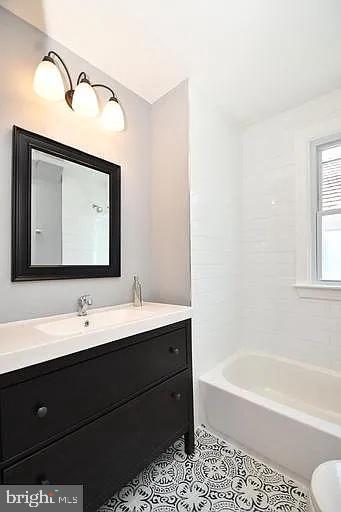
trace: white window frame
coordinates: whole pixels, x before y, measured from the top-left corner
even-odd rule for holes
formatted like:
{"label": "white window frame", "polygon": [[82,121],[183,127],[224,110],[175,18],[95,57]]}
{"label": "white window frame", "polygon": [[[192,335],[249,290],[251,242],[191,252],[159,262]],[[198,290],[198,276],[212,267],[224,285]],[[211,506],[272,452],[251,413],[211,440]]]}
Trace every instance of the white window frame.
{"label": "white window frame", "polygon": [[327,215],[340,214],[341,212],[341,208],[322,211],[321,202],[321,169],[322,161],[321,157],[322,151],[338,146],[341,146],[341,138],[336,139],[333,135],[327,142],[320,143],[316,142],[311,144],[311,170],[315,175],[315,179],[312,188],[313,199],[312,204],[314,208],[312,213],[313,217],[312,226],[313,224],[315,246],[313,251],[315,259],[313,262],[315,281],[323,284],[327,284],[337,286],[341,286],[341,280],[326,280],[322,279],[322,218]]}
{"label": "white window frame", "polygon": [[[320,225],[322,216],[319,210],[320,163],[318,159],[322,149],[334,146],[341,142],[341,119],[338,118],[329,123],[329,127],[324,125],[314,129],[310,127],[296,135],[295,145],[296,175],[296,281],[294,285],[300,297],[308,299],[329,300],[341,300],[341,281],[327,281],[321,279],[321,271],[318,267],[318,263],[321,259],[319,251],[321,251],[321,229],[317,229]],[[324,215],[329,213],[324,211]],[[331,211],[335,213],[336,209]]]}

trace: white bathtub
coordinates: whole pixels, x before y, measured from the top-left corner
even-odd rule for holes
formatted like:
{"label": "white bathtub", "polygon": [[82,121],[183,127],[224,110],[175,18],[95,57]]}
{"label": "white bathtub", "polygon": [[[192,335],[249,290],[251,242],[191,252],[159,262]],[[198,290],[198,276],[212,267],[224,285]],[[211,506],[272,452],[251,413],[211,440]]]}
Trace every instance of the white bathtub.
{"label": "white bathtub", "polygon": [[341,374],[295,361],[259,353],[240,353],[228,359],[200,378],[200,395],[205,410],[208,426],[265,458],[297,475],[304,480],[309,480],[312,472],[323,461],[334,459],[341,459]]}

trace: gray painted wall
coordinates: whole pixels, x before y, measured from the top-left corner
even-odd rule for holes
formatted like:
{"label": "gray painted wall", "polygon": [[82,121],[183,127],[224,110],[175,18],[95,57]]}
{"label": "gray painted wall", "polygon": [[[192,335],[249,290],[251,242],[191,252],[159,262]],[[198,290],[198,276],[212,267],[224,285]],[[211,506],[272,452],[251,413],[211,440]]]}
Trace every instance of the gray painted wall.
{"label": "gray painted wall", "polygon": [[189,192],[189,146],[188,139],[189,135],[188,88],[187,82],[183,82],[152,105],[152,162],[151,185],[151,211],[152,215],[151,228],[151,253],[152,271],[151,276],[153,297],[160,302],[167,302],[187,305],[191,303],[190,294],[190,259]]}
{"label": "gray painted wall", "polygon": [[[63,169],[61,166],[43,161],[36,160],[32,162],[31,176],[31,263],[34,265],[61,265],[62,261],[62,204],[63,200],[62,193],[62,175]],[[38,228],[40,232],[35,231]]]}
{"label": "gray painted wall", "polygon": [[[0,46],[1,50],[0,111],[0,230],[0,322],[75,311],[77,297],[84,293],[91,293],[96,307],[130,301],[132,276],[138,272],[144,284],[144,294],[146,298],[150,297],[149,275],[150,261],[150,121],[151,105],[41,32],[0,7]],[[122,278],[116,278],[18,283],[10,283],[11,243],[11,133],[13,123],[20,126],[121,165],[122,171]],[[88,73],[92,80],[105,83],[114,88],[121,100],[126,112],[128,123],[128,130],[121,134],[110,134],[101,128],[98,119],[83,119],[74,114],[63,102],[51,103],[36,96],[32,87],[33,74],[36,66],[49,49],[54,49],[64,58],[74,77],[82,70]]]}

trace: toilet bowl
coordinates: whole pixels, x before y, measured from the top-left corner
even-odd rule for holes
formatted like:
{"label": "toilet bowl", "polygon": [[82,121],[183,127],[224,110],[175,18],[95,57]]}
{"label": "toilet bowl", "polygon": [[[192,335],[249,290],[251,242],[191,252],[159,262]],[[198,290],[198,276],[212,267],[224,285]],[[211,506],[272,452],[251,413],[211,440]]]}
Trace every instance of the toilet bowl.
{"label": "toilet bowl", "polygon": [[335,460],[326,462],[317,467],[313,473],[312,477],[310,490],[311,494],[311,512],[341,512],[341,460]]}

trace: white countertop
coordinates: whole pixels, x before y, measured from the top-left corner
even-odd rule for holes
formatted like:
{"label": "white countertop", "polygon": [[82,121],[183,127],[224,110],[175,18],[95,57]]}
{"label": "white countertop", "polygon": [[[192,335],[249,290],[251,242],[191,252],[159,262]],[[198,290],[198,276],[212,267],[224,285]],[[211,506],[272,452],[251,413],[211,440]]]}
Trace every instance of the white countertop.
{"label": "white countertop", "polygon": [[[80,351],[144,332],[187,319],[192,317],[192,308],[184,306],[146,302],[142,308],[137,308],[130,304],[88,310],[88,316],[80,317],[75,313],[0,324],[0,375],[5,373]],[[85,326],[87,320],[89,325]]]}

